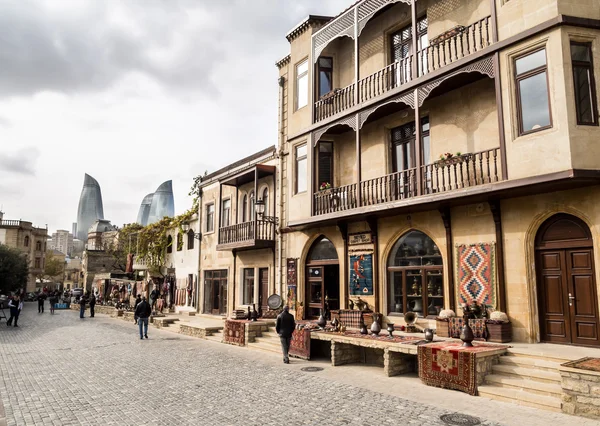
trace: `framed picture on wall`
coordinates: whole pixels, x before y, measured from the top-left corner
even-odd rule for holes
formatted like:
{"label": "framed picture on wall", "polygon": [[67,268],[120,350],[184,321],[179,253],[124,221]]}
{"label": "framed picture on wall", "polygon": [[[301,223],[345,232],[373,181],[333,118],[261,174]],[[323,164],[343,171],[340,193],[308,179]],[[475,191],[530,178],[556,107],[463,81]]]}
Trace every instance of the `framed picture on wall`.
{"label": "framed picture on wall", "polygon": [[372,254],[358,254],[350,256],[349,289],[349,295],[362,295],[366,296],[373,295],[373,271]]}

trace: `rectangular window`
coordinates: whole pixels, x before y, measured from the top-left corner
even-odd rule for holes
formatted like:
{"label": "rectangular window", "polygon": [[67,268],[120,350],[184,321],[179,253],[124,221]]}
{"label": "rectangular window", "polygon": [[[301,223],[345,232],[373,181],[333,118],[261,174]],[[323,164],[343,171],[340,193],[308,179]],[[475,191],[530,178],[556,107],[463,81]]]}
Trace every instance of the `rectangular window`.
{"label": "rectangular window", "polygon": [[548,85],[546,50],[544,48],[516,59],[515,62],[515,75],[517,94],[518,121],[519,127],[519,135],[531,133],[552,127]]}
{"label": "rectangular window", "polygon": [[571,42],[571,55],[574,84],[575,102],[576,106],[577,122],[580,125],[598,125],[597,106],[597,102],[595,88],[591,43],[585,43]]}
{"label": "rectangular window", "polygon": [[[392,167],[394,173],[406,170],[411,168],[416,167],[415,152],[415,137],[416,131],[414,121],[402,126],[391,129],[392,153]],[[428,164],[430,160],[430,147],[429,118],[424,116],[421,120],[421,137],[422,159],[422,164]]]}
{"label": "rectangular window", "polygon": [[35,261],[35,268],[37,269],[41,268],[41,260],[40,258],[36,258]]}
{"label": "rectangular window", "polygon": [[307,145],[303,144],[295,148],[296,174],[295,179],[296,185],[296,189],[295,193],[299,193],[307,191]]}
{"label": "rectangular window", "polygon": [[309,89],[308,84],[308,60],[305,60],[296,66],[296,110],[300,109],[308,104],[308,92]]}
{"label": "rectangular window", "polygon": [[206,205],[206,232],[213,232],[214,230],[214,220],[215,206],[213,202],[212,204],[210,204]]}
{"label": "rectangular window", "polygon": [[243,304],[248,305],[254,303],[254,268],[243,268]]}
{"label": "rectangular window", "polygon": [[[395,77],[397,85],[401,84],[410,80],[412,72],[412,65],[408,58],[413,55],[412,36],[412,25],[409,25],[391,34],[390,38],[391,54],[391,62],[401,62],[402,64],[397,70]],[[417,49],[420,51],[428,46],[428,20],[426,16],[417,21]],[[427,70],[426,57],[422,57],[424,63],[419,64],[419,68]]]}
{"label": "rectangular window", "polygon": [[231,200],[227,199],[229,200],[223,200],[222,205],[222,215],[221,222],[222,222],[221,226],[224,227],[230,226],[231,208]]}
{"label": "rectangular window", "polygon": [[333,142],[319,142],[318,172],[318,185],[321,185],[329,183],[333,187]]}
{"label": "rectangular window", "polygon": [[319,89],[319,98],[332,91],[333,89],[333,58],[329,57],[320,57],[318,61],[318,67]]}

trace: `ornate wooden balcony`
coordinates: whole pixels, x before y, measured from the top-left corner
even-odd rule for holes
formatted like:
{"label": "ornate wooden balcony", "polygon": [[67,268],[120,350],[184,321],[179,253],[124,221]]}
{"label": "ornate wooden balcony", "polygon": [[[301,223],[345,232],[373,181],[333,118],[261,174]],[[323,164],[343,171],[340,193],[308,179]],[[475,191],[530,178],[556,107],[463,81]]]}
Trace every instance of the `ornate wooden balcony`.
{"label": "ornate wooden balcony", "polygon": [[219,233],[217,250],[245,250],[270,248],[274,247],[275,241],[275,230],[276,226],[274,222],[263,220],[256,220],[219,228]]}
{"label": "ornate wooden balcony", "polygon": [[[360,182],[360,185],[353,184],[321,191],[314,194],[314,216],[344,211],[363,206],[374,206],[405,199],[447,192],[497,182],[501,179],[499,147],[487,150],[455,156],[446,160],[442,160],[423,166],[418,170],[414,168],[372,179]],[[360,190],[360,204],[358,197]]]}
{"label": "ornate wooden balcony", "polygon": [[467,26],[457,26],[431,40],[429,46],[417,52],[416,56],[410,55],[383,68],[372,74],[360,79],[358,83],[353,83],[341,89],[336,89],[315,102],[315,122],[321,121],[350,109],[359,104],[382,98],[389,92],[416,79],[413,73],[413,61],[416,60],[417,77],[422,78],[424,83],[427,74],[436,71],[482,50],[491,45],[491,16],[487,16]]}

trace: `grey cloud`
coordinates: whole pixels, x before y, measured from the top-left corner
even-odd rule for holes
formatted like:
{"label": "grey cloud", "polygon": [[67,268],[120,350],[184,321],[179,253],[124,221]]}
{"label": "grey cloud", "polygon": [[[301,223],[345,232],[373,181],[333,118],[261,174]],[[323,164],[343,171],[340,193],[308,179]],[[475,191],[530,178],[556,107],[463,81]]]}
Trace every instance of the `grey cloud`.
{"label": "grey cloud", "polygon": [[39,149],[35,147],[30,147],[26,148],[20,149],[13,153],[9,152],[4,152],[0,153],[0,173],[6,174],[6,172],[24,175],[35,175],[35,171],[37,160],[40,154]]}

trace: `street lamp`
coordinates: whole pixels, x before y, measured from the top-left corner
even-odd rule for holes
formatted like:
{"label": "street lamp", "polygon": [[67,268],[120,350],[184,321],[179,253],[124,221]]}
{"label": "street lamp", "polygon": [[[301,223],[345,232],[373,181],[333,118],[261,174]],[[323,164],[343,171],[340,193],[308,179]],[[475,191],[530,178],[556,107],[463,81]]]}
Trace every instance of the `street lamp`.
{"label": "street lamp", "polygon": [[[190,223],[183,223],[182,226],[183,231],[188,234],[188,230],[189,232],[191,228],[189,224]],[[196,239],[201,240],[202,238],[202,234],[200,233],[193,233],[195,240]],[[193,232],[193,230],[191,231]]]}
{"label": "street lamp", "polygon": [[270,216],[266,216],[264,215],[265,211],[265,203],[263,199],[258,199],[255,203],[255,211],[259,220],[260,220],[271,223],[278,224],[278,218],[276,217]]}

